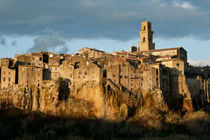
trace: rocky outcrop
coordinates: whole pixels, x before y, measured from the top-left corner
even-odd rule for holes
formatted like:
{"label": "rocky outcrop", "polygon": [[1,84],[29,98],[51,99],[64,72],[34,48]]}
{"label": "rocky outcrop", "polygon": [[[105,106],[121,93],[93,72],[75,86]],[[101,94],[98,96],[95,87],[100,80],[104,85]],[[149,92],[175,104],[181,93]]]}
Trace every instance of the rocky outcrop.
{"label": "rocky outcrop", "polygon": [[[15,86],[0,91],[0,108],[17,108],[43,112],[44,113],[57,116],[62,116],[85,117],[94,117],[104,119],[113,120],[117,120],[126,119],[129,117],[134,115],[139,108],[145,107],[147,108],[156,109],[160,111],[165,112],[169,111],[169,107],[164,95],[160,89],[155,89],[152,91],[140,91],[137,93],[132,93],[125,89],[127,88],[111,88],[104,84],[97,84],[93,82],[89,81],[80,85],[74,86],[76,85],[70,86],[67,84],[63,84],[61,87],[58,82],[54,81],[43,83],[42,87],[25,87]],[[186,107],[187,105],[186,110],[192,108],[187,108],[191,102],[187,101],[183,103]],[[65,94],[69,95],[63,95],[66,90],[67,91]]]}

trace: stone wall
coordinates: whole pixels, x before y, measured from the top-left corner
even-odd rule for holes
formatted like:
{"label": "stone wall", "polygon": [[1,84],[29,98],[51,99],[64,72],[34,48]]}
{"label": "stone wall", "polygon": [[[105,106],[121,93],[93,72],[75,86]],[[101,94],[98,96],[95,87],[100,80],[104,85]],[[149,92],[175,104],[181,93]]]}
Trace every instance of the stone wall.
{"label": "stone wall", "polygon": [[43,70],[44,69],[33,66],[18,66],[18,84],[22,86],[29,87],[30,87],[34,85],[39,87],[39,85],[40,87],[43,81]]}
{"label": "stone wall", "polygon": [[15,69],[12,69],[7,66],[2,66],[1,69],[1,89],[7,88],[13,85],[14,83],[15,85],[16,78],[15,80],[16,76],[16,72]]}

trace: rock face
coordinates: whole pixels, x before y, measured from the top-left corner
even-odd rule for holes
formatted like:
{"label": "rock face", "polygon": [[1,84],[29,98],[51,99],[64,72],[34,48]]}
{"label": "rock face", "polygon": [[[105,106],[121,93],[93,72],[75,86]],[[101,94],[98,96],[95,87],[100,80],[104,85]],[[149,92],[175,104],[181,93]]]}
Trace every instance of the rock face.
{"label": "rock face", "polygon": [[[169,109],[168,105],[164,97],[162,92],[159,88],[152,91],[146,92],[142,91],[135,94],[130,92],[125,89],[114,89],[110,88],[108,89],[106,85],[102,84],[102,85],[94,83],[90,81],[78,86],[70,86],[64,84],[60,85],[55,81],[51,81],[43,84],[41,88],[35,87],[22,87],[14,86],[0,91],[0,108],[17,108],[43,112],[44,113],[57,116],[62,116],[85,117],[94,117],[103,119],[114,120],[119,120],[128,118],[129,116],[133,116],[138,109],[142,107],[151,108],[157,109],[166,113]],[[187,100],[183,105],[188,106],[189,102]]]}

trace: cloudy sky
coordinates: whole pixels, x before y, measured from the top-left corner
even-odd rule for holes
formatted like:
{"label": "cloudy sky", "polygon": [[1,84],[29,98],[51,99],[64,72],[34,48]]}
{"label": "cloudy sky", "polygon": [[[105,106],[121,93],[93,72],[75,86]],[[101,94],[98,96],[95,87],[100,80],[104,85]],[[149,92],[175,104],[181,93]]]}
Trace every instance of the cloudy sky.
{"label": "cloudy sky", "polygon": [[33,51],[50,51],[60,53],[74,53],[83,47],[90,47],[100,49],[109,52],[123,50],[128,51],[131,45],[137,45],[139,40],[139,33],[141,22],[145,20],[148,20],[152,22],[152,27],[155,32],[154,39],[157,49],[164,48],[168,48],[182,46],[188,51],[188,57],[191,63],[201,63],[210,64],[210,0],[0,0],[0,57],[12,57],[16,54],[27,53]]}

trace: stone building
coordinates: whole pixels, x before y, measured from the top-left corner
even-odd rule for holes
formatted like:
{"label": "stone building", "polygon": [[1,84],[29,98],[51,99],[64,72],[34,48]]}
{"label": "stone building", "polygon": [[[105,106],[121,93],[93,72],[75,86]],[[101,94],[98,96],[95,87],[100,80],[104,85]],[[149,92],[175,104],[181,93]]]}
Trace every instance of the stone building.
{"label": "stone building", "polygon": [[[0,80],[1,78],[1,62],[0,64]],[[1,79],[0,81],[0,91],[1,89]]]}
{"label": "stone building", "polygon": [[98,50],[94,48],[83,48],[81,49],[77,52],[81,55],[86,55],[90,58],[97,58],[102,57],[102,55],[106,52]]}
{"label": "stone building", "polygon": [[151,23],[147,21],[143,22],[142,23],[142,28],[139,34],[140,34],[140,41],[138,45],[139,47],[139,51],[141,51],[154,50],[155,48],[155,43],[153,43],[153,33],[151,25]]}
{"label": "stone building", "polygon": [[75,67],[74,71],[73,72],[73,81],[74,85],[81,85],[83,83],[90,81],[93,83],[97,84],[101,84],[103,76],[103,69],[98,65],[90,61],[85,61],[85,62],[77,64]]}
{"label": "stone building", "polygon": [[14,66],[14,60],[10,58],[5,58],[1,59],[1,89],[7,88],[11,86],[16,83],[16,72]]}
{"label": "stone building", "polygon": [[14,59],[16,63],[15,65],[17,66],[20,65],[31,65],[31,59],[30,55],[23,54],[25,55],[15,55]]}
{"label": "stone building", "polygon": [[58,54],[47,52],[32,52],[28,54],[16,55],[14,59],[6,58],[1,59],[0,64],[0,85],[1,89],[7,88],[17,84],[24,87],[36,86],[39,87],[45,81],[52,80],[56,80],[61,77],[69,81],[69,86],[80,86],[86,83],[90,83],[101,84],[105,81],[110,88],[122,89],[127,89],[132,93],[136,93],[144,91],[148,92],[157,89],[161,90],[163,96],[170,97],[174,97],[171,95],[176,95],[183,98],[185,102],[192,101],[192,104],[196,104],[205,105],[207,102],[210,103],[210,68],[198,68],[189,66],[187,62],[187,51],[181,47],[162,49],[155,49],[155,44],[153,41],[153,33],[151,23],[145,20],[142,24],[140,35],[140,41],[138,45],[138,49],[134,46],[131,47],[131,52],[122,51],[110,53],[91,48],[85,48],[81,49],[75,54]]}
{"label": "stone building", "polygon": [[117,85],[121,85],[121,86],[125,87],[131,91],[144,90],[144,91],[153,90],[153,89],[158,87],[158,80],[156,74],[159,74],[155,71],[159,69],[157,69],[144,64],[138,65],[140,62],[136,64],[134,62],[133,64],[128,61],[121,59],[118,58],[112,61],[105,67],[107,71],[107,78]]}
{"label": "stone building", "polygon": [[19,66],[18,67],[18,84],[24,87],[28,87],[35,86],[40,87],[42,83],[43,79],[43,69],[41,67],[37,67],[33,65],[21,65]]}
{"label": "stone building", "polygon": [[73,85],[74,79],[74,72],[73,74],[74,70],[74,66],[75,67],[70,60],[67,60],[63,61],[63,62],[60,66],[60,76],[64,78],[64,79],[68,79],[71,85],[72,83]]}
{"label": "stone building", "polygon": [[47,70],[49,71],[47,71],[49,75],[48,81],[49,80],[57,80],[60,76],[60,70],[59,65],[48,65],[48,69]]}

